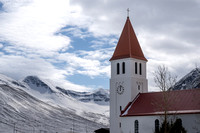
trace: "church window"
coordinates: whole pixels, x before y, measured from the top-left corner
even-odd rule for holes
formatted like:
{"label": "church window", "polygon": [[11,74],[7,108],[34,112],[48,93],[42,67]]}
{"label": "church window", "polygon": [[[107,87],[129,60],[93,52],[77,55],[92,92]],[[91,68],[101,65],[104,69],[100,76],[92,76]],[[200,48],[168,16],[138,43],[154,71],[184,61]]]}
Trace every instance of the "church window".
{"label": "church window", "polygon": [[120,74],[120,65],[121,64],[117,63],[117,74]]}
{"label": "church window", "polygon": [[135,133],[139,133],[139,124],[138,120],[135,120],[134,127],[135,125]]}
{"label": "church window", "polygon": [[122,110],[122,106],[120,106],[120,112]]}
{"label": "church window", "polygon": [[122,73],[125,74],[125,62],[123,62],[122,65]]}
{"label": "church window", "polygon": [[159,120],[157,118],[155,121],[155,131],[156,133],[159,132]]}
{"label": "church window", "polygon": [[138,85],[138,90],[140,90],[140,85]]}
{"label": "church window", "polygon": [[137,74],[137,62],[135,62],[135,74]]}
{"label": "church window", "polygon": [[139,67],[139,72],[141,76],[142,74],[142,64],[140,62]]}
{"label": "church window", "polygon": [[121,123],[120,121],[119,126],[121,129]]}

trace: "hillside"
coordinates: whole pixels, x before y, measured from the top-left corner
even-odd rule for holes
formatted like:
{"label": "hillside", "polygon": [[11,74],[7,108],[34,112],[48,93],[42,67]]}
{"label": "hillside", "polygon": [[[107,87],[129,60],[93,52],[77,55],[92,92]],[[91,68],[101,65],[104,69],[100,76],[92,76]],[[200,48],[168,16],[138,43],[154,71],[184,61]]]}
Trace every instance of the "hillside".
{"label": "hillside", "polygon": [[[98,108],[105,107],[94,103],[85,103],[66,95],[55,88],[49,87],[46,83],[41,80],[37,80],[43,82],[42,84],[38,84],[35,82],[38,87],[43,87],[38,90],[34,90],[33,85],[32,88],[25,82],[19,82],[7,77],[3,75],[0,75],[0,133],[13,133],[13,130],[20,132],[32,133],[33,132],[37,133],[42,132],[54,132],[65,133],[73,130],[80,133],[84,132],[92,132],[96,129],[101,127],[105,127],[108,123],[108,117],[102,113],[107,106],[99,111]],[[35,95],[39,95],[36,97]]]}

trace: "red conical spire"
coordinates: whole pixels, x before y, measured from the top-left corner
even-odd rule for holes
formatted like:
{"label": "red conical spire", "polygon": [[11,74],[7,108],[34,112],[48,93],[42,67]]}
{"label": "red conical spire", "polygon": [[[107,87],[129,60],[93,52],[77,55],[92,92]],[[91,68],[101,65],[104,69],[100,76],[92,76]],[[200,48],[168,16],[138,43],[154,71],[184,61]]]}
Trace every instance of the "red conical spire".
{"label": "red conical spire", "polygon": [[110,61],[113,60],[127,58],[134,58],[147,61],[147,59],[145,58],[143,53],[136,36],[130,21],[129,18],[128,16],[124,27],[119,40],[113,55],[111,59],[110,60]]}

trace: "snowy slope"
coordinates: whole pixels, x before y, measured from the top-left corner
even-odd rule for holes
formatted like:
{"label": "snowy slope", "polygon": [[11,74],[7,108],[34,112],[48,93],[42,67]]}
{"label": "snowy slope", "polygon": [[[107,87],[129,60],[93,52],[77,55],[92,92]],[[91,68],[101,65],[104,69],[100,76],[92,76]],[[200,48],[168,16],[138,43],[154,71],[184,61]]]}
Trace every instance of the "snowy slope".
{"label": "snowy slope", "polygon": [[194,69],[189,73],[182,78],[177,82],[173,88],[173,90],[178,90],[189,89],[200,88],[200,68],[196,68]]}
{"label": "snowy slope", "polygon": [[36,98],[30,95],[21,89],[16,87],[10,86],[5,82],[1,80],[0,87],[0,133],[11,133],[15,132],[20,133],[46,133],[44,132],[53,133],[57,133],[55,132],[64,133],[68,133],[73,130],[75,132],[81,133],[85,133],[86,131],[92,133],[94,130],[104,126],[100,124],[93,121],[91,121],[80,116],[75,114],[73,110],[68,110],[65,108],[59,107],[55,107],[48,104],[39,100]]}
{"label": "snowy slope", "polygon": [[[74,113],[75,115],[80,116],[88,120],[93,121],[94,121],[101,124],[108,125],[109,123],[109,107],[107,103],[108,101],[101,105],[94,102],[96,100],[92,100],[89,102],[83,102],[77,98],[77,99],[69,95],[68,95],[60,90],[54,85],[50,82],[46,80],[42,80],[36,76],[29,76],[25,78],[22,82],[17,81],[3,75],[0,75],[0,85],[6,85],[12,88],[19,88],[19,89],[24,91],[28,94],[32,96],[36,99],[38,99],[47,104],[56,108],[60,108],[65,109]],[[94,94],[106,95],[106,97],[109,97],[109,94],[101,88],[101,90],[94,92],[85,92],[86,93],[91,94],[96,93]],[[78,92],[72,91],[74,93],[84,93],[84,92]]]}
{"label": "snowy slope", "polygon": [[39,92],[42,94],[46,93],[50,94],[55,93],[62,93],[68,96],[76,99],[83,102],[93,102],[100,105],[109,105],[109,91],[104,89],[100,89],[96,90],[93,92],[78,92],[71,90],[67,90],[51,83],[50,81],[42,79],[36,76],[28,76],[22,81],[30,87],[28,88],[30,88]]}
{"label": "snowy slope", "polygon": [[[106,101],[99,101],[99,105],[98,103],[94,101],[102,96],[102,95],[108,99],[109,99],[109,93],[105,91],[102,89],[95,92],[77,92],[69,90],[62,89],[47,80],[42,79],[36,76],[29,76],[24,79],[22,84],[26,84],[26,88],[24,90],[35,97],[54,106],[61,106],[61,107],[73,110],[76,114],[84,117],[90,120],[94,120],[100,123],[107,125],[109,124],[109,101],[105,102]],[[84,96],[88,98],[92,98],[92,96],[96,96],[94,100],[90,99],[90,101],[86,102],[82,102],[81,97],[77,98],[78,97],[73,97],[72,94],[85,94]]]}

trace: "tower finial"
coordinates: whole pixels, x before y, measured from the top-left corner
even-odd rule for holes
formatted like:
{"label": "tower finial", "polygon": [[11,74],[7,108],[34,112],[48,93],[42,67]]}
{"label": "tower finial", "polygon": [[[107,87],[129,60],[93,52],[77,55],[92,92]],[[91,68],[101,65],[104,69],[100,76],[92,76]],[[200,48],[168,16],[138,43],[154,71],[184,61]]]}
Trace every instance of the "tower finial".
{"label": "tower finial", "polygon": [[129,8],[127,8],[127,17],[129,17],[129,12],[130,12]]}

